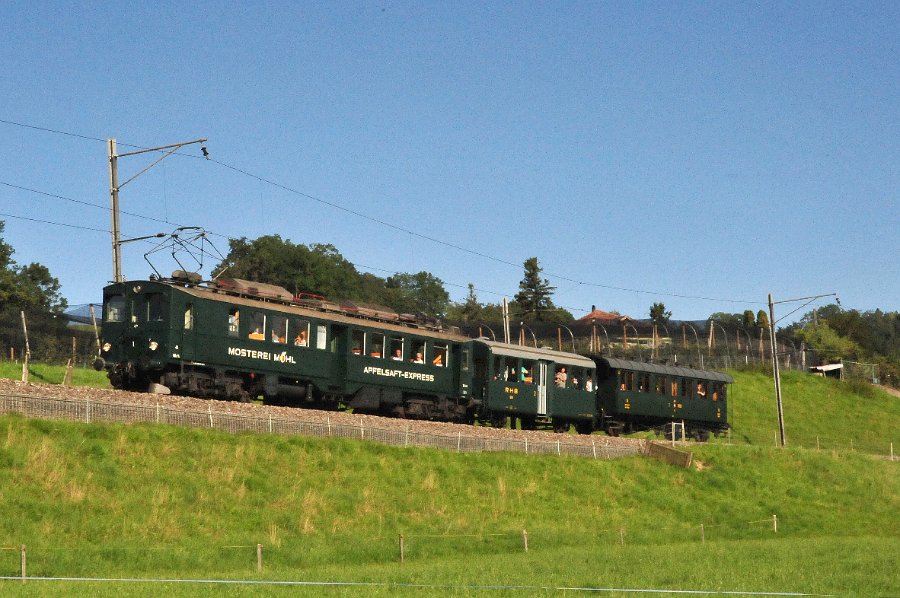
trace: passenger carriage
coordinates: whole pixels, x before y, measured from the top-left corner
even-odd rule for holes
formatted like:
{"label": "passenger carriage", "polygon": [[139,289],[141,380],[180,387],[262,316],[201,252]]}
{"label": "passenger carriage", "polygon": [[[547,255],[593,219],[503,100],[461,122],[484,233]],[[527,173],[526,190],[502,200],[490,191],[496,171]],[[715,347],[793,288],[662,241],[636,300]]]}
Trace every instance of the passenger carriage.
{"label": "passenger carriage", "polygon": [[612,435],[644,429],[667,427],[667,434],[671,434],[671,423],[684,424],[686,434],[700,441],[708,440],[711,432],[717,435],[727,429],[727,384],[734,381],[730,376],[718,372],[660,365],[612,358],[595,357],[598,380],[598,402],[603,428]]}
{"label": "passenger carriage", "polygon": [[580,433],[589,433],[593,428],[595,405],[594,381],[596,377],[594,364],[590,359],[574,354],[540,348],[506,344],[482,339],[474,340],[475,377],[481,384],[475,388],[475,397],[481,404],[482,420],[496,427],[504,427],[508,417],[513,427],[518,418],[523,429],[534,429],[538,427],[551,427],[560,432],[567,431],[572,424]]}

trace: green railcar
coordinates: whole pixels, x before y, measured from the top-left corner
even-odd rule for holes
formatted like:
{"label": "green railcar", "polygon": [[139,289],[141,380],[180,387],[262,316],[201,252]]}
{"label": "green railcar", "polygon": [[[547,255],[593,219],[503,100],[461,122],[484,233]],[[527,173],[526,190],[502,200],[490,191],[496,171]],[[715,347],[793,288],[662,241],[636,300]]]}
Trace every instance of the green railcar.
{"label": "green railcar", "polygon": [[591,433],[597,413],[594,388],[595,368],[591,360],[576,354],[517,345],[512,345],[479,339],[473,343],[475,359],[475,378],[479,383],[475,390],[475,397],[481,405],[481,415],[483,420],[497,427],[503,427],[509,417],[513,425],[518,418],[523,429],[532,429],[545,424],[560,432],[567,431],[572,424],[580,433]]}
{"label": "green railcar", "polygon": [[248,401],[262,396],[267,403],[326,408],[350,407],[360,412],[472,422],[477,405],[471,395],[472,373],[470,339],[430,324],[414,322],[388,310],[342,306],[317,297],[294,297],[281,287],[234,279],[205,284],[176,279],[138,281],[113,284],[104,289],[101,366],[107,369],[113,387],[141,391],[151,390],[203,397]]}
{"label": "green railcar", "polygon": [[672,434],[672,423],[683,424],[684,433],[700,441],[708,440],[710,433],[717,435],[728,429],[727,416],[727,385],[734,380],[728,375],[712,371],[675,367],[618,359],[595,357],[598,379],[598,405],[603,428],[612,435],[644,429],[664,429],[667,434]]}

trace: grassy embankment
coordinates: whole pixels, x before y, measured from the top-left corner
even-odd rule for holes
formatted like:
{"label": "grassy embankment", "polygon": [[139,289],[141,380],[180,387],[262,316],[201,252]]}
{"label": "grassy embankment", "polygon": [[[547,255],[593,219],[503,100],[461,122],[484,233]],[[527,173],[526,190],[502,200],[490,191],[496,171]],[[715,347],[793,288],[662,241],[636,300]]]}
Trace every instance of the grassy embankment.
{"label": "grassy embankment", "polygon": [[[227,434],[162,426],[84,425],[0,416],[0,547],[28,546],[28,573],[33,576],[263,579],[445,584],[455,588],[353,587],[257,587],[69,582],[0,582],[0,592],[50,596],[65,593],[104,595],[236,595],[250,590],[271,595],[552,595],[553,590],[474,590],[462,586],[505,585],[809,592],[864,596],[897,595],[896,556],[900,552],[898,464],[861,452],[881,450],[898,423],[897,399],[878,393],[868,397],[849,394],[833,383],[804,376],[785,377],[786,450],[774,449],[775,408],[764,375],[739,373],[731,398],[733,445],[692,446],[699,466],[686,470],[641,458],[608,461],[504,454],[462,455],[426,450],[393,448],[348,441]],[[847,422],[874,430],[856,437],[855,449],[815,450],[815,436],[840,439]],[[0,550],[0,575],[19,573],[19,552]],[[256,543],[264,544],[264,572],[256,573]],[[405,536],[406,562],[399,564],[398,534]],[[528,529],[529,553],[523,551],[522,529]],[[771,514],[778,514],[778,533],[772,531]]]}
{"label": "grassy embankment", "polygon": [[[29,364],[29,381],[33,383],[46,384],[62,384],[65,374],[66,366],[45,364],[36,362]],[[72,373],[73,385],[95,388],[111,388],[105,371],[101,372],[86,368],[74,367]],[[5,378],[17,380],[21,380],[22,374],[22,364],[2,360],[0,364],[0,378]]]}

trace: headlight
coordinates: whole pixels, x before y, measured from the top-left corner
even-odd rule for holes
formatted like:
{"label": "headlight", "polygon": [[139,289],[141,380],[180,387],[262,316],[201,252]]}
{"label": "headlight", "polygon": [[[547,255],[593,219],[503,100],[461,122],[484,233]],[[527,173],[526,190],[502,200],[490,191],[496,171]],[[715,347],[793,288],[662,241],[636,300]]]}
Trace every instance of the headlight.
{"label": "headlight", "polygon": [[111,343],[107,342],[105,342],[102,348],[104,352],[108,352],[110,351],[112,347]]}
{"label": "headlight", "polygon": [[158,350],[157,349],[159,345],[158,342],[154,341],[151,341],[149,344],[149,349],[152,351]]}

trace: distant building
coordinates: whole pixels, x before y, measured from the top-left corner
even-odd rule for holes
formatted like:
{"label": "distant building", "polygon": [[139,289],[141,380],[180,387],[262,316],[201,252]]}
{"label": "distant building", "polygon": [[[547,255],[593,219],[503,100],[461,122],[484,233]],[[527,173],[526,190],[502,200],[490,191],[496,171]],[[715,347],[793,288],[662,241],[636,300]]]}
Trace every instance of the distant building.
{"label": "distant building", "polygon": [[829,364],[809,367],[809,371],[815,375],[826,377],[842,379],[843,363],[839,363],[835,364]]}

